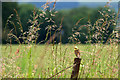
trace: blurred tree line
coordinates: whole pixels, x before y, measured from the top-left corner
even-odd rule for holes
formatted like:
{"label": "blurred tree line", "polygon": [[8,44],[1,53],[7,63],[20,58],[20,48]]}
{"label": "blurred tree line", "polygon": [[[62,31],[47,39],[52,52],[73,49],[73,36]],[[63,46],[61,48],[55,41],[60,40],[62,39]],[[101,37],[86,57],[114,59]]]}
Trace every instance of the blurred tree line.
{"label": "blurred tree line", "polygon": [[[14,32],[15,35],[19,36],[21,32],[19,28],[17,23],[16,14],[14,10],[17,10],[18,13],[21,21],[21,23],[24,28],[23,27],[24,31],[27,30],[28,30],[29,24],[27,23],[29,18],[30,18],[30,14],[31,16],[33,9],[34,11],[35,6],[28,4],[20,4],[20,5],[16,2],[2,2],[2,43],[5,44],[8,42],[8,35],[7,35],[14,27],[13,26],[15,25],[17,32],[17,33]],[[14,22],[14,24],[12,25],[10,21]],[[13,43],[17,44],[16,43],[16,42],[13,41]]]}
{"label": "blurred tree line", "polygon": [[[60,26],[61,20],[63,16],[64,18],[62,22],[61,38],[62,41],[60,42],[64,43],[64,44],[69,42],[69,38],[73,33],[72,29],[75,27],[78,28],[82,25],[86,24],[90,19],[90,21],[93,26],[95,22],[102,17],[104,17],[97,11],[101,11],[104,7],[93,8],[83,7],[78,7],[80,8],[76,8],[68,10],[62,10],[58,11],[58,12],[53,19],[54,20],[56,25],[59,26]],[[34,9],[41,10],[32,5],[28,4],[19,4],[15,2],[3,2],[2,5],[2,25],[2,43],[5,44],[9,41],[7,41],[8,39],[7,34],[14,28],[16,27],[16,33],[15,30],[14,29],[13,33],[14,34],[18,37],[21,33],[20,29],[19,29],[15,15],[17,16],[14,10],[15,9],[17,10],[21,21],[21,23],[23,27],[23,31],[28,31],[29,28],[31,24],[28,22],[31,17],[32,14]],[[46,26],[50,25],[55,23],[51,22],[47,22],[43,21],[46,19],[40,19],[37,21],[42,22],[44,22],[44,24],[40,25],[40,29],[41,28],[39,32],[40,36],[38,38],[37,43],[43,40],[45,40],[46,36],[47,30],[45,26]],[[88,35],[88,31],[86,27],[82,27],[81,32],[83,32],[85,34],[80,37],[79,36],[79,40],[83,43],[88,40],[86,37],[85,35],[86,35]],[[115,27],[111,26],[110,29],[107,30],[110,31],[107,36],[109,36],[112,31],[113,31]],[[58,43],[60,39],[60,36],[58,36],[55,39]],[[110,12],[107,13],[109,14],[114,13],[116,14],[115,10],[113,10]],[[16,44],[17,42],[12,40],[12,43]],[[48,18],[49,16],[49,10],[47,16]],[[37,12],[37,14],[39,14],[42,12]],[[50,34],[52,35],[55,33],[53,32]],[[48,40],[50,37],[50,36],[46,39]],[[10,24],[8,23],[13,23],[14,22],[14,24]],[[13,16],[12,18],[8,16]],[[9,21],[8,19],[9,17]],[[13,22],[11,22],[12,20]],[[11,15],[12,14],[14,15]]]}

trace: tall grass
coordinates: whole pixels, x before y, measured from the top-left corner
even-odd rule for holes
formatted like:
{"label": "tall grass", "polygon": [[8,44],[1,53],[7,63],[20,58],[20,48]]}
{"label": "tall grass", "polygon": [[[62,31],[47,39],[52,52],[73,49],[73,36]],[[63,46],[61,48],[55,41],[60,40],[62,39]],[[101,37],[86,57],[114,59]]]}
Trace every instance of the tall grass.
{"label": "tall grass", "polygon": [[[113,32],[112,36],[110,34],[108,41],[109,44],[103,44],[102,45],[104,36],[101,36],[105,28],[107,29],[104,25],[110,22],[109,21],[106,23],[104,22],[100,24],[96,27],[101,20],[102,19],[97,20],[93,26],[89,20],[87,24],[82,26],[87,26],[88,31],[89,35],[85,36],[88,37],[88,43],[90,44],[80,44],[79,37],[76,37],[76,35],[82,34],[84,33],[79,33],[78,30],[74,32],[73,33],[72,37],[68,38],[70,39],[76,44],[62,44],[61,39],[62,41],[62,36],[61,32],[62,26],[62,22],[64,18],[61,19],[60,27],[57,26],[51,16],[55,16],[55,13],[52,13],[52,10],[54,10],[55,4],[54,2],[53,8],[49,11],[50,16],[44,19],[48,19],[47,22],[52,22],[55,24],[50,25],[45,28],[47,32],[45,40],[42,42],[46,42],[46,44],[42,44],[40,45],[36,43],[37,40],[39,35],[38,33],[41,28],[39,27],[42,23],[38,23],[38,18],[40,18],[44,16],[48,13],[45,12],[49,6],[50,2],[49,2],[44,5],[44,11],[43,9],[41,14],[40,12],[40,17],[37,13],[35,9],[34,9],[32,17],[32,20],[28,20],[31,24],[28,31],[23,31],[23,28],[18,14],[16,10],[15,11],[19,26],[21,31],[21,35],[18,37],[14,34],[12,33],[12,29],[9,34],[8,34],[10,42],[7,46],[3,45],[2,48],[2,67],[1,78],[49,78],[53,75],[53,78],[70,78],[72,70],[72,67],[68,68],[66,67],[73,65],[73,61],[75,56],[74,53],[74,46],[76,45],[82,51],[81,54],[82,62],[80,66],[80,69],[79,78],[118,78],[118,60],[117,58],[118,54],[117,48],[118,50],[118,44],[114,43],[114,39],[113,37],[117,36],[114,34],[118,32]],[[58,31],[59,34],[60,32],[60,40],[59,44],[56,44],[54,38]],[[15,45],[11,44],[11,40],[14,38],[17,42],[18,40],[19,45]],[[96,44],[91,44],[91,38],[96,39]],[[98,29],[93,33],[94,30],[92,31],[89,30],[94,28]],[[55,35],[51,35],[51,31],[53,31]],[[61,71],[62,70],[64,71],[56,75],[55,74]],[[20,42],[20,39],[24,40],[22,41],[24,42]],[[76,25],[79,24],[79,20],[76,24]],[[117,22],[113,22],[114,25]],[[51,39],[49,39],[48,41],[49,35]],[[15,27],[14,25],[14,29],[16,29]],[[106,12],[105,15],[107,14]],[[106,26],[109,27],[111,26]]]}
{"label": "tall grass", "polygon": [[[24,48],[26,47],[23,45],[21,46],[20,51],[16,56],[15,53],[17,50],[17,46],[19,45],[14,45],[12,46],[13,48],[12,55],[14,55],[11,59],[7,57],[10,48],[7,48],[6,52],[5,50],[3,49],[7,46],[3,46],[2,48],[5,52],[1,52],[7,55],[3,55],[3,60],[2,73],[2,77],[21,78],[33,77],[34,78],[48,78],[65,68],[72,65],[75,56],[73,50],[74,45],[61,45],[62,49],[62,54],[60,57],[60,53],[58,49],[57,51],[57,57],[55,51],[51,56],[51,46],[48,46],[48,49],[45,55],[44,49],[46,45],[37,45],[35,49],[35,47],[30,47],[32,48],[31,53],[33,53],[31,57],[31,63],[29,60],[29,50]],[[114,46],[108,45],[101,45],[97,44],[95,45],[76,45],[78,46],[80,50],[84,51],[85,52],[81,53],[82,63],[80,66],[80,72],[79,77],[82,78],[117,78],[118,76],[118,63],[117,56],[118,56],[117,52],[118,45],[112,45]],[[72,70],[72,68],[68,69],[58,75],[54,76],[57,78],[70,78]],[[111,49],[113,50],[113,54],[111,54]],[[59,45],[55,45],[58,46],[59,48]],[[26,49],[25,50],[25,51],[22,50]],[[116,61],[117,59],[117,63]]]}

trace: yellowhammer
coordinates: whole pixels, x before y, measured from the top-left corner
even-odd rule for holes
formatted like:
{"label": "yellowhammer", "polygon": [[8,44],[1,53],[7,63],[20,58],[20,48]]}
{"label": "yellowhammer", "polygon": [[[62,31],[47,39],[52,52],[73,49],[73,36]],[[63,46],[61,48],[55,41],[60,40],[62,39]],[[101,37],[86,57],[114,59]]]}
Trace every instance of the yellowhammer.
{"label": "yellowhammer", "polygon": [[75,54],[79,59],[80,57],[80,52],[77,46],[75,46],[74,50]]}

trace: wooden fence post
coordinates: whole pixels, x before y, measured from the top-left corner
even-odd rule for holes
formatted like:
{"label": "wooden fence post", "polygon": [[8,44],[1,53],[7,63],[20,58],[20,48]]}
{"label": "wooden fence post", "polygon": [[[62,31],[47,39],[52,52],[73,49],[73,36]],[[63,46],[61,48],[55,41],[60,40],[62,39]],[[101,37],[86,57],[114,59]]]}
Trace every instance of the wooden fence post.
{"label": "wooden fence post", "polygon": [[81,58],[74,58],[74,62],[73,66],[74,64],[71,76],[71,79],[75,78],[73,79],[77,80],[78,75],[79,73],[79,69],[81,61]]}

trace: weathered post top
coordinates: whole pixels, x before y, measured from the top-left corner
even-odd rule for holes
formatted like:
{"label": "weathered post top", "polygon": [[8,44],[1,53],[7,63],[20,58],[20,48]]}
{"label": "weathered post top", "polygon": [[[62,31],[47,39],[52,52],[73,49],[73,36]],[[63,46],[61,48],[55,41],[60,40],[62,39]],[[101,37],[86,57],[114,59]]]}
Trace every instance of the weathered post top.
{"label": "weathered post top", "polygon": [[74,62],[73,66],[74,64],[73,69],[71,76],[71,79],[77,80],[77,78],[79,73],[79,69],[81,61],[81,58],[74,58]]}

